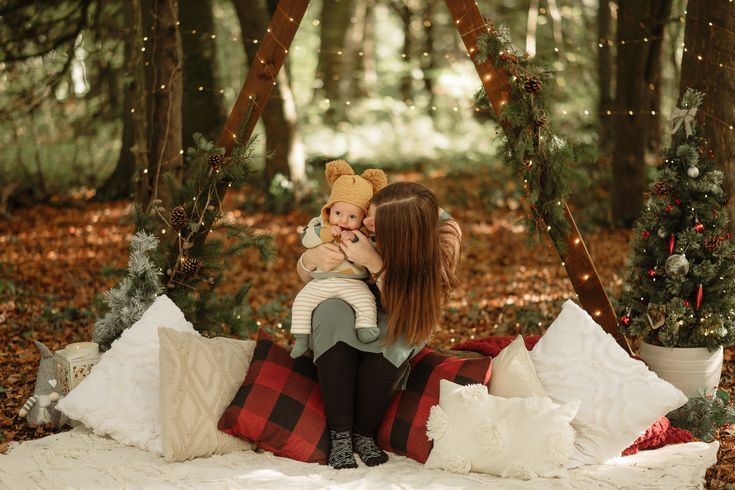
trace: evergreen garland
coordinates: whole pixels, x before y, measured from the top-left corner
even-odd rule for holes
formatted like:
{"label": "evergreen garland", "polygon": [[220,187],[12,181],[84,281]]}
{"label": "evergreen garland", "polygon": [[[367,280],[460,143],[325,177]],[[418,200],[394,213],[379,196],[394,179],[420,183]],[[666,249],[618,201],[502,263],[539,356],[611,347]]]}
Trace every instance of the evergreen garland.
{"label": "evergreen garland", "polygon": [[244,336],[256,326],[251,317],[252,310],[247,301],[248,284],[242,284],[234,295],[221,293],[216,290],[221,284],[226,263],[245,249],[254,247],[258,249],[262,260],[269,260],[273,254],[270,236],[256,233],[249,227],[240,225],[226,218],[222,208],[222,188],[242,183],[250,173],[250,165],[253,159],[252,142],[242,143],[240,134],[230,154],[225,157],[223,148],[218,148],[199,133],[193,136],[194,145],[186,152],[187,166],[186,177],[181,185],[167,177],[167,187],[172,190],[171,201],[167,207],[162,201],[154,202],[148,212],[136,210],[136,227],[158,234],[162,245],[156,260],[164,271],[163,282],[166,294],[175,302],[197,329],[232,332]]}
{"label": "evergreen garland", "polygon": [[[522,176],[524,189],[530,206],[530,214],[526,219],[531,241],[538,241],[544,234],[548,234],[561,254],[566,252],[566,238],[570,230],[563,204],[569,194],[571,174],[570,165],[578,159],[574,149],[548,124],[548,102],[544,84],[554,75],[551,70],[539,67],[529,59],[528,54],[517,51],[511,44],[507,27],[503,26],[497,29],[489,24],[489,32],[478,37],[477,50],[474,61],[480,65],[489,59],[493,60],[495,67],[507,74],[511,92],[499,116],[500,122],[504,129],[503,158],[507,166]],[[473,98],[478,110],[494,112],[482,87]]]}
{"label": "evergreen garland", "polygon": [[628,258],[628,269],[621,296],[620,327],[623,334],[641,336],[649,343],[671,347],[706,347],[711,350],[735,343],[735,247],[728,232],[727,197],[722,187],[724,174],[716,168],[715,155],[707,146],[693,117],[704,96],[699,92],[689,89],[682,98],[682,108],[675,110],[674,132],[671,144],[663,150],[656,181],[650,187],[651,197],[634,226],[634,234]]}
{"label": "evergreen garland", "polygon": [[104,301],[107,305],[108,309],[104,316],[95,323],[93,331],[93,340],[99,344],[102,350],[107,350],[113,341],[118,338],[123,331],[139,320],[145,311],[163,290],[161,283],[161,269],[151,260],[151,256],[158,248],[158,239],[154,236],[142,231],[133,235],[131,243],[127,274],[115,288],[107,291],[104,295]]}
{"label": "evergreen garland", "polygon": [[697,438],[709,443],[715,440],[717,430],[725,426],[735,423],[735,408],[728,392],[719,388],[712,394],[700,392],[695,396],[689,398],[688,402],[683,406],[668,414],[667,416],[673,426],[688,430]]}

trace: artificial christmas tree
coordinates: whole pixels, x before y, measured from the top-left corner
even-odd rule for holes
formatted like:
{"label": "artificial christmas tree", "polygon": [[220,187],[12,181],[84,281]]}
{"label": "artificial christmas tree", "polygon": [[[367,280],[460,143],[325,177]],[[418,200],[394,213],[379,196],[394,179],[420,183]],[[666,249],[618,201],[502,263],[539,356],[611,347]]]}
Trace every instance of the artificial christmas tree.
{"label": "artificial christmas tree", "polygon": [[658,170],[657,180],[651,187],[651,198],[634,226],[634,236],[629,254],[628,269],[622,296],[621,331],[627,335],[640,336],[645,343],[642,353],[649,346],[699,348],[721,352],[722,346],[735,344],[735,263],[733,259],[734,246],[727,230],[728,214],[723,208],[727,203],[727,197],[722,189],[723,173],[716,168],[714,154],[701,136],[694,117],[704,95],[691,89],[682,98],[682,107],[675,110],[672,143],[663,152],[663,159]]}
{"label": "artificial christmas tree", "polygon": [[153,261],[150,256],[158,249],[159,241],[155,236],[141,231],[132,236],[127,274],[116,287],[106,292],[104,298],[109,310],[94,324],[93,340],[99,344],[102,350],[107,350],[113,341],[119,337],[122,332],[136,322],[159,294],[164,290],[161,283],[161,270]]}

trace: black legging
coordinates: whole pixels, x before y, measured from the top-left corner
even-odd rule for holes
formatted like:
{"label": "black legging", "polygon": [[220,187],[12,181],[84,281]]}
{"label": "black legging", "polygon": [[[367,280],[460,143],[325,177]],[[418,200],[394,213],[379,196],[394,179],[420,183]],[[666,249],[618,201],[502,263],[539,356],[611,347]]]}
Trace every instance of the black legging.
{"label": "black legging", "polygon": [[353,430],[357,435],[374,436],[383,415],[408,365],[408,361],[399,367],[395,366],[380,353],[363,352],[350,346],[343,342],[338,342],[319,357],[316,363],[321,391],[325,401],[327,418],[330,429],[337,431]]}

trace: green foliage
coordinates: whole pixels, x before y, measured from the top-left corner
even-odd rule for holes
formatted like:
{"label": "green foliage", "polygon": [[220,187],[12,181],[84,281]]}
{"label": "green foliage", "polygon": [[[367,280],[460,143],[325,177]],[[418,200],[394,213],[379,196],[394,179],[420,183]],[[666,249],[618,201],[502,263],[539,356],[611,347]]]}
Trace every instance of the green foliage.
{"label": "green foliage", "polygon": [[[258,249],[263,260],[269,260],[273,254],[270,236],[261,234],[226,217],[222,208],[222,188],[244,182],[250,173],[252,140],[246,144],[237,142],[228,156],[224,157],[224,149],[219,148],[198,133],[193,136],[194,146],[186,151],[187,174],[182,184],[168,178],[172,196],[170,203],[154,202],[148,212],[139,209],[136,213],[136,228],[155,233],[162,242],[156,261],[164,272],[163,281],[166,293],[198,329],[217,332],[224,329],[243,334],[254,327],[250,319],[252,312],[247,300],[248,284],[242,284],[235,293],[221,293],[220,288],[228,261],[235,260],[237,255],[245,249],[254,247]],[[176,213],[183,216],[183,222],[174,217]]]}
{"label": "green foliage", "polygon": [[3,73],[3,81],[0,85],[0,186],[10,190],[9,207],[33,204],[51,199],[86,197],[89,189],[96,187],[113,167],[119,155],[123,98],[122,90],[123,40],[126,30],[121,2],[102,2],[86,0],[60,0],[56,2],[43,2],[36,0],[7,0],[1,8],[0,37],[0,63]]}
{"label": "green foliage", "polygon": [[[530,210],[526,221],[532,241],[539,241],[547,232],[562,254],[566,248],[566,238],[569,232],[569,224],[566,218],[563,203],[570,193],[569,186],[572,175],[568,168],[577,160],[576,150],[548,125],[549,104],[544,86],[552,78],[552,72],[529,60],[527,54],[516,51],[510,41],[507,28],[501,28],[479,36],[475,62],[481,64],[491,60],[496,68],[507,75],[510,93],[498,118],[504,130],[502,157],[506,165],[522,178]],[[479,110],[494,111],[483,88],[475,96],[474,100]]]}
{"label": "green foliage", "polygon": [[714,394],[707,394],[701,391],[695,396],[690,397],[687,403],[678,409],[668,414],[668,418],[673,426],[688,430],[696,437],[706,442],[712,442],[715,438],[717,430],[727,425],[735,423],[735,408],[728,392],[719,388]]}
{"label": "green foliage", "polygon": [[[649,343],[673,347],[706,347],[711,350],[735,343],[735,246],[728,233],[727,197],[722,188],[723,174],[716,167],[714,152],[707,148],[695,121],[691,119],[692,134],[687,136],[684,123],[674,134],[671,144],[663,152],[656,182],[650,186],[651,196],[643,212],[634,225],[634,234],[628,258],[628,268],[621,298],[621,330],[624,334],[641,336]],[[683,110],[695,111],[703,95],[689,89],[682,100]]]}
{"label": "green foliage", "polygon": [[[131,242],[127,273],[117,286],[104,294],[104,300],[107,310],[102,318],[98,319],[94,326],[93,339],[104,351],[128,328],[139,319],[154,300],[163,290],[160,279],[161,271],[151,259],[158,247],[158,239],[153,235],[140,230],[133,237]],[[64,311],[65,316],[75,312]]]}

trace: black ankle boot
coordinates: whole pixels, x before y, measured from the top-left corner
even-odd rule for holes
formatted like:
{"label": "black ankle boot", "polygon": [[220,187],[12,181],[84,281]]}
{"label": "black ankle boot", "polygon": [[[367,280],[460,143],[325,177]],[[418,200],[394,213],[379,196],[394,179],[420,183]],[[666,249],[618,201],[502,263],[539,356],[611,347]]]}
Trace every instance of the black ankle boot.
{"label": "black ankle boot", "polygon": [[388,461],[388,455],[378,447],[373,437],[356,434],[353,434],[352,441],[353,447],[362,461],[368,466],[376,466],[384,463]]}
{"label": "black ankle boot", "polygon": [[351,431],[341,431],[337,432],[330,429],[330,435],[331,439],[329,456],[328,461],[329,465],[336,469],[357,468],[358,466],[354,457]]}

